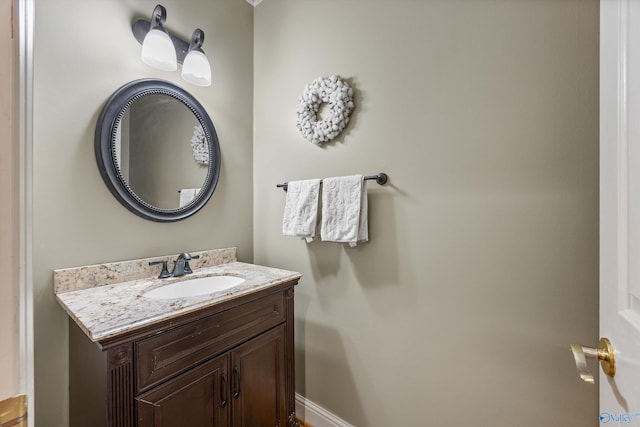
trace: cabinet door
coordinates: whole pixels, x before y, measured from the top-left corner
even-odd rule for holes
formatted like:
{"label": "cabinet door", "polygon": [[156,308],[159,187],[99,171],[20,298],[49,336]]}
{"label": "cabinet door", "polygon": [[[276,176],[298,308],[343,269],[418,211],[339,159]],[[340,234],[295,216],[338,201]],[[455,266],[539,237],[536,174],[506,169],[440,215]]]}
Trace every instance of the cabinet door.
{"label": "cabinet door", "polygon": [[224,355],[208,362],[156,387],[136,398],[138,426],[143,427],[229,427],[229,414],[228,355]]}
{"label": "cabinet door", "polygon": [[232,427],[286,427],[285,364],[285,326],[281,325],[253,339],[231,351],[231,366],[232,420]]}

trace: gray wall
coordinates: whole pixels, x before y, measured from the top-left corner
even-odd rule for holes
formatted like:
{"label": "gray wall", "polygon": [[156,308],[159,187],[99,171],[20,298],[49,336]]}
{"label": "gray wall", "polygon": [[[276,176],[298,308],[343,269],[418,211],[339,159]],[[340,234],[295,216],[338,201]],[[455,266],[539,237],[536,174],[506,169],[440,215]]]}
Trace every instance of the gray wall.
{"label": "gray wall", "polygon": [[[237,0],[193,1],[166,0],[162,3],[168,10],[167,28],[187,40],[196,26],[202,28],[206,34],[204,49],[212,60],[213,84],[209,89],[191,86],[182,81],[179,74],[153,70],[140,62],[140,46],[131,33],[131,23],[138,18],[148,19],[157,1],[60,0],[35,2],[34,103],[34,140],[33,263],[34,273],[36,425],[44,427],[68,425],[68,381],[67,316],[54,300],[52,288],[52,269],[221,247],[237,246],[239,259],[252,261],[252,84],[253,8],[245,2]],[[109,95],[129,80],[153,77],[169,80],[191,92],[206,108],[216,126],[221,145],[222,169],[217,189],[208,205],[192,218],[173,224],[159,224],[138,218],[119,204],[104,184],[97,169],[93,149],[94,131],[98,114]]]}
{"label": "gray wall", "polygon": [[[579,382],[568,348],[570,342],[597,342],[598,212],[598,2],[594,0],[352,0],[266,0],[256,8],[254,19],[254,261],[300,271],[304,274],[296,295],[297,391],[357,426],[598,426],[597,388]],[[288,180],[387,171],[392,182],[385,187],[370,185],[370,243],[353,248],[280,236],[285,194],[274,185]],[[336,141],[320,148],[304,140],[295,127],[295,110],[304,86],[320,75],[340,74],[355,87],[357,107],[348,128]]]}

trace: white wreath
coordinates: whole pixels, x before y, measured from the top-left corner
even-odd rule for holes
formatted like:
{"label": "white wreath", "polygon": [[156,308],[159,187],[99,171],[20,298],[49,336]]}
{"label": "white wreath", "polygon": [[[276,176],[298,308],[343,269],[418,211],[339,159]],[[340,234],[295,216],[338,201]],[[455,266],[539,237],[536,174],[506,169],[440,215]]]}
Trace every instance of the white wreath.
{"label": "white wreath", "polygon": [[[302,95],[299,99],[299,105],[297,111],[297,127],[305,138],[311,142],[318,145],[336,138],[348,124],[351,111],[354,107],[353,96],[353,89],[337,75],[316,78],[312,83],[306,85]],[[316,115],[323,103],[329,103],[329,117],[320,121]]]}
{"label": "white wreath", "polygon": [[201,125],[196,125],[191,139],[191,144],[193,156],[195,161],[199,164],[204,165],[208,165],[209,161],[209,148],[206,140],[204,131]]}

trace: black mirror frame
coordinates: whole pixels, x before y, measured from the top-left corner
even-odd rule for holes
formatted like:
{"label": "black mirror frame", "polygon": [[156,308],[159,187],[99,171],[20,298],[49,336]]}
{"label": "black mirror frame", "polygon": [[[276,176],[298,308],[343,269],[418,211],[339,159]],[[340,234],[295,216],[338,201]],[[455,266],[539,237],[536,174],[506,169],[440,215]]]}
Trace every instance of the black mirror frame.
{"label": "black mirror frame", "polygon": [[[97,121],[95,135],[94,146],[96,159],[99,171],[106,185],[117,200],[129,210],[135,214],[146,219],[159,222],[172,222],[184,219],[198,212],[210,199],[216,187],[220,171],[220,152],[219,141],[212,121],[203,106],[190,94],[185,90],[167,81],[156,79],[140,79],[128,83],[116,90],[107,101]],[[201,190],[196,197],[188,204],[178,209],[161,209],[151,205],[143,200],[135,193],[124,179],[115,160],[115,143],[116,127],[119,123],[126,110],[135,100],[150,94],[162,94],[170,96],[180,101],[188,107],[196,117],[203,129],[209,146],[209,165],[207,175]]]}

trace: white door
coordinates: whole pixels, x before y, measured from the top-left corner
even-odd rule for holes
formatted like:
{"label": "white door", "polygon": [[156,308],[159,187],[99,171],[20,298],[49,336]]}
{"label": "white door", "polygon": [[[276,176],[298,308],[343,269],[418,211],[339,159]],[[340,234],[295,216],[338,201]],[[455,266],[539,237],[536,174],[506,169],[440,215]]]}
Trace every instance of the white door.
{"label": "white door", "polygon": [[599,387],[600,397],[600,426],[640,426],[640,0],[600,0],[600,31],[600,336],[609,338],[615,350],[616,373],[613,378],[600,371]]}

